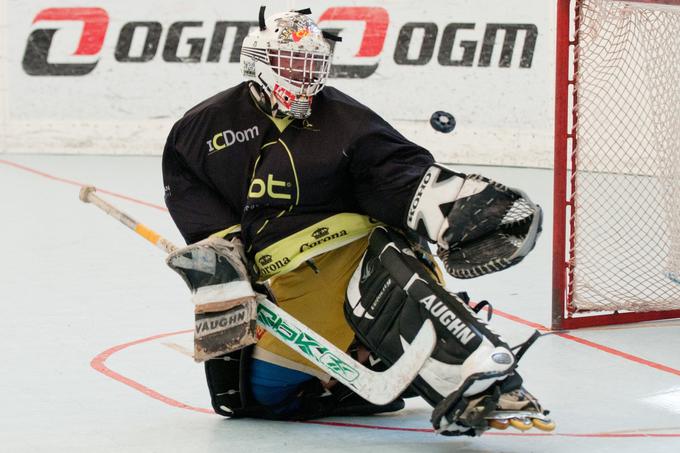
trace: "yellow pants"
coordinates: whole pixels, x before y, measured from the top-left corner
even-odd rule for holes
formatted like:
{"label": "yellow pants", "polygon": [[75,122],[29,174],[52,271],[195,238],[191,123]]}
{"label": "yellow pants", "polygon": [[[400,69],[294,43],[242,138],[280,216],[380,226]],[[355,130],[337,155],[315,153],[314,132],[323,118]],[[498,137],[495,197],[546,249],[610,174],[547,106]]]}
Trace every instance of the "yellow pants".
{"label": "yellow pants", "polygon": [[[364,237],[344,246],[315,257],[314,262],[318,272],[305,263],[292,271],[272,278],[270,284],[277,303],[280,307],[342,350],[346,350],[354,339],[354,333],[345,320],[343,309],[345,294],[350,278],[359,264],[368,244],[368,237]],[[253,353],[253,357],[267,362],[313,375],[325,381],[329,379],[328,375],[267,332],[258,341]]]}

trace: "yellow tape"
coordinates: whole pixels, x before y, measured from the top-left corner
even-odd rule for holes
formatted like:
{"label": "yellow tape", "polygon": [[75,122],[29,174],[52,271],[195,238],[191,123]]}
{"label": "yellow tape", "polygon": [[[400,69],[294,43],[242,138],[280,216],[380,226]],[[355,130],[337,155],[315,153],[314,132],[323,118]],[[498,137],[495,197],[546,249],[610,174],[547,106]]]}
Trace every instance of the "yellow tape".
{"label": "yellow tape", "polygon": [[156,244],[160,238],[160,235],[152,230],[141,224],[137,224],[135,227],[135,231],[140,235],[152,243]]}

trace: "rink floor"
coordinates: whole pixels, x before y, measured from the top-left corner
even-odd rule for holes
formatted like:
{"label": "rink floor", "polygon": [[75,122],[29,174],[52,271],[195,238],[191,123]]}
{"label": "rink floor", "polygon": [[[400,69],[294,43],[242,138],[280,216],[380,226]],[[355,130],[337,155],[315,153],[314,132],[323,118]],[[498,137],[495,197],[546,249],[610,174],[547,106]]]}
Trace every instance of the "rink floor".
{"label": "rink floor", "polygon": [[[193,314],[185,284],[163,263],[164,254],[95,208],[78,201],[79,185],[95,184],[101,195],[173,242],[183,243],[164,207],[159,157],[40,156],[0,154],[0,230],[5,256],[0,262],[2,365],[0,369],[0,452],[317,452],[322,451],[417,452],[679,452],[680,443],[680,320],[574,331],[542,337],[523,358],[519,368],[528,388],[552,413],[558,426],[554,433],[507,431],[491,432],[479,438],[446,438],[431,433],[429,408],[422,400],[409,400],[405,411],[385,416],[327,419],[307,424],[225,419],[212,413],[201,367],[190,359]],[[533,328],[546,329],[550,324],[550,278],[551,230],[549,219],[537,248],[521,265],[498,274],[468,281],[449,281],[452,289],[468,291],[474,299],[491,300],[495,313],[491,325],[513,345],[529,336]],[[482,167],[474,170],[512,186],[520,187],[546,209],[546,220],[551,218],[552,171]]]}

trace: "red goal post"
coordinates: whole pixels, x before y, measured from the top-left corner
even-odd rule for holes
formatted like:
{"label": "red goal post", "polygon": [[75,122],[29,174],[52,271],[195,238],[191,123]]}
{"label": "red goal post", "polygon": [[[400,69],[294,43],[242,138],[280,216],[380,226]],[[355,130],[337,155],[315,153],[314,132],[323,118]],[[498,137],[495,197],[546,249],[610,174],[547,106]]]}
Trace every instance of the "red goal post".
{"label": "red goal post", "polygon": [[558,0],[557,14],[553,270],[553,329],[564,329],[680,317],[680,0]]}

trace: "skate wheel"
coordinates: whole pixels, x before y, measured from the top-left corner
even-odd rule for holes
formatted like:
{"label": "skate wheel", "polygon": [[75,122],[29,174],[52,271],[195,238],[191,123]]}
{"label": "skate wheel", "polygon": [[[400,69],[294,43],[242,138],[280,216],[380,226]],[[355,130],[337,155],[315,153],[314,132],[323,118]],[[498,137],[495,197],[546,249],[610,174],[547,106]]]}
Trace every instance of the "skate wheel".
{"label": "skate wheel", "polygon": [[510,426],[510,422],[507,420],[500,420],[492,419],[488,421],[488,423],[489,427],[494,429],[503,430],[507,429]]}
{"label": "skate wheel", "polygon": [[513,427],[521,431],[526,431],[532,428],[533,427],[533,423],[529,420],[523,419],[509,419],[509,424]]}
{"label": "skate wheel", "polygon": [[532,422],[533,426],[540,430],[545,431],[552,431],[555,429],[556,425],[553,421],[545,421],[538,419],[533,419]]}

